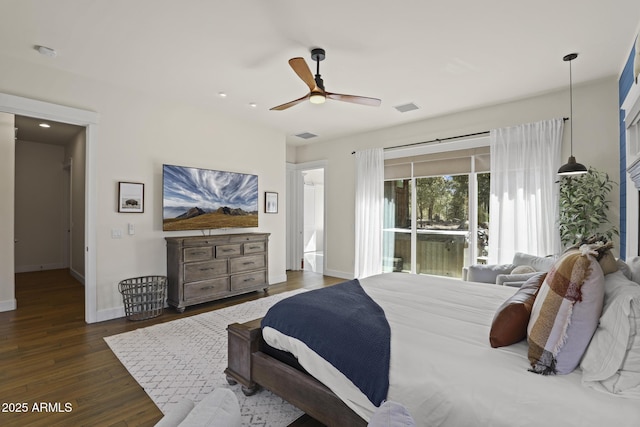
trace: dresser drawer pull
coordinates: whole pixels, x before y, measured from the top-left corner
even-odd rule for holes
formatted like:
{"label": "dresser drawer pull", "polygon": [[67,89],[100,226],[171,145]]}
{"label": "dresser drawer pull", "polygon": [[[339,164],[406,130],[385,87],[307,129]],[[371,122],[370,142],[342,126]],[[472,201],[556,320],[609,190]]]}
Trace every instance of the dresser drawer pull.
{"label": "dresser drawer pull", "polygon": [[225,249],[222,249],[222,252],[234,252],[234,249],[230,249],[229,248]]}
{"label": "dresser drawer pull", "polygon": [[246,261],[248,262],[244,262],[243,265],[253,265],[256,263],[252,261]]}
{"label": "dresser drawer pull", "polygon": [[244,282],[251,282],[256,280],[255,278],[251,277],[252,278],[248,278],[244,279]]}
{"label": "dresser drawer pull", "polygon": [[206,271],[213,270],[216,268],[212,267],[202,267],[204,268],[200,268],[199,271]]}
{"label": "dresser drawer pull", "polygon": [[262,246],[249,246],[249,249],[262,249]]}
{"label": "dresser drawer pull", "polygon": [[216,287],[212,285],[209,286],[205,286],[200,288],[200,290],[206,290],[213,289]]}
{"label": "dresser drawer pull", "polygon": [[194,252],[191,254],[196,255],[207,255],[207,252],[203,251],[197,251],[199,252]]}

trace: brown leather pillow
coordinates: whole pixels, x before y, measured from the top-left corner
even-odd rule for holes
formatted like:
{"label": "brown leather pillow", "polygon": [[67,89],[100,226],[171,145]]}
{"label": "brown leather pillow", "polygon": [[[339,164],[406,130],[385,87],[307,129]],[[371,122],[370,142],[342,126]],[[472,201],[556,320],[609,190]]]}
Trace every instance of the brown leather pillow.
{"label": "brown leather pillow", "polygon": [[489,338],[491,347],[495,348],[514,344],[526,338],[527,334],[527,328],[533,305],[538,291],[545,278],[547,273],[542,272],[531,277],[520,287],[516,293],[502,304],[498,309],[493,319]]}

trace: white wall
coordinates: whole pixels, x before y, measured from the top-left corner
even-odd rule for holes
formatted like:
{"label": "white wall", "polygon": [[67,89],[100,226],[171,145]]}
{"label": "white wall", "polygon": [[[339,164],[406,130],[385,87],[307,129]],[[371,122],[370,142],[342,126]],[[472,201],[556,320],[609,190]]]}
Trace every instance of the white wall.
{"label": "white wall", "polygon": [[70,222],[69,226],[71,233],[70,245],[71,247],[69,265],[71,273],[80,281],[84,284],[85,268],[84,251],[85,243],[85,199],[86,137],[86,133],[83,131],[76,135],[65,148],[65,162],[71,162],[71,189]]}
{"label": "white wall", "polygon": [[323,251],[323,235],[324,221],[323,217],[324,211],[324,186],[321,184],[304,184],[304,210],[303,248],[304,252],[308,252]]}
{"label": "white wall", "polygon": [[[92,152],[96,159],[96,248],[88,248],[96,253],[96,291],[97,320],[103,320],[123,315],[122,301],[116,284],[122,279],[149,274],[166,274],[166,249],[164,237],[170,235],[194,235],[199,233],[162,233],[162,205],[161,168],[164,163],[258,174],[260,195],[259,206],[263,206],[264,190],[285,194],[285,136],[271,129],[248,124],[211,108],[187,105],[178,100],[164,98],[161,89],[154,96],[81,78],[75,75],[8,58],[2,58],[4,76],[0,82],[0,92],[59,104],[99,113],[95,148]],[[269,281],[274,283],[285,280],[285,214],[267,215],[260,213],[258,229],[243,230],[270,232]],[[116,213],[117,184],[120,180],[145,183],[145,210],[143,214]],[[0,286],[0,300],[13,297],[13,248],[4,247],[2,252],[12,257],[6,278]],[[1,193],[11,213],[10,222],[13,228],[13,178],[2,180]],[[13,148],[3,146],[0,158],[0,171],[13,173]],[[121,239],[111,239],[112,228],[124,231]],[[134,224],[136,232],[132,237],[125,232],[128,223]],[[11,230],[2,231],[8,235],[13,235]]]}
{"label": "white wall", "polygon": [[16,306],[14,283],[14,207],[13,203],[15,174],[14,161],[15,146],[14,141],[14,115],[0,112],[0,191],[3,201],[0,205],[0,242],[0,311],[14,310]]}
{"label": "white wall", "polygon": [[[289,149],[286,158],[297,163],[326,160],[325,184],[330,190],[327,195],[325,252],[327,269],[325,274],[348,278],[353,277],[354,257],[354,200],[355,190],[354,157],[352,151],[376,147],[386,147],[484,131],[558,117],[569,117],[569,95],[567,89],[530,98],[447,115],[368,133]],[[617,81],[614,77],[574,86],[573,130],[574,154],[579,162],[606,172],[615,180],[619,175]],[[619,194],[615,189],[611,195],[612,204],[609,217],[613,223],[619,223]],[[569,122],[565,126],[563,149],[563,162],[569,157]]]}
{"label": "white wall", "polygon": [[25,141],[17,141],[15,148],[15,257],[15,266],[16,272],[47,270],[67,267],[66,238],[68,207],[68,175],[63,169],[64,147],[56,145]]}

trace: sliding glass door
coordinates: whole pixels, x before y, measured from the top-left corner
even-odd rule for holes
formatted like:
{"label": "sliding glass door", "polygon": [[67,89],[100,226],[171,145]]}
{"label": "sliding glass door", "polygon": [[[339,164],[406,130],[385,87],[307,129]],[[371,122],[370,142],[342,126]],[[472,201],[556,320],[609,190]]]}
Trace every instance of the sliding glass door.
{"label": "sliding glass door", "polygon": [[[473,172],[473,160],[470,173],[427,176],[411,176],[406,178],[386,180],[384,186],[385,209],[383,235],[383,272],[398,271],[417,274],[428,274],[453,277],[461,277],[464,265],[486,261],[489,231],[489,190],[490,174]],[[410,176],[417,169],[412,166]]]}
{"label": "sliding glass door", "polygon": [[385,181],[384,186],[383,252],[383,272],[398,271],[412,272],[412,229],[411,225],[412,211],[412,179],[407,179]]}

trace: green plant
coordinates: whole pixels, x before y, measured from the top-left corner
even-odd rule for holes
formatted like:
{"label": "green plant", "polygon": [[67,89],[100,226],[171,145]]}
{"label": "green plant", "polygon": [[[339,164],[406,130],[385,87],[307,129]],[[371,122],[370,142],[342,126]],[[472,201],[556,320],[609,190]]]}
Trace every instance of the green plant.
{"label": "green plant", "polygon": [[607,217],[610,201],[606,198],[616,183],[610,179],[608,174],[589,167],[588,173],[575,176],[563,176],[560,180],[559,199],[560,205],[559,226],[561,241],[565,247],[573,244],[591,236],[597,235],[605,237],[610,240],[619,234],[617,227],[610,224]]}

